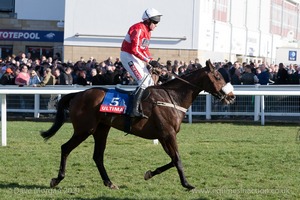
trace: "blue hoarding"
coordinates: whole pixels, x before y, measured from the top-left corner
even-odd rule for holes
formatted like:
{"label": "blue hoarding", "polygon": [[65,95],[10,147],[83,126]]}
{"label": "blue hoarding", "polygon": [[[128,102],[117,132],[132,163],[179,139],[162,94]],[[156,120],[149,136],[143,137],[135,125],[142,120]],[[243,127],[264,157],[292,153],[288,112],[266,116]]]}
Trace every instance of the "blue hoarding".
{"label": "blue hoarding", "polygon": [[46,42],[63,42],[64,38],[64,32],[62,31],[45,31],[25,30],[6,30],[0,29],[0,41],[27,41]]}

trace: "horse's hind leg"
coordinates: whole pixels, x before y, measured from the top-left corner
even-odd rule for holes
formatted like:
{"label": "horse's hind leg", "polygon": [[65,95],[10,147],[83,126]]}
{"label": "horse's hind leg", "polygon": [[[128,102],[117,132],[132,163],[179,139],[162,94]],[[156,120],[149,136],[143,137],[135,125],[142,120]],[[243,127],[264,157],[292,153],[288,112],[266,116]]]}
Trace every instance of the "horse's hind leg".
{"label": "horse's hind leg", "polygon": [[53,178],[50,183],[50,187],[54,187],[56,186],[64,179],[65,175],[65,171],[67,158],[71,151],[74,149],[90,135],[86,134],[80,135],[75,135],[75,133],[70,139],[70,140],[61,146],[61,159],[59,171],[57,178]]}
{"label": "horse's hind leg", "polygon": [[105,125],[103,124],[99,124],[94,134],[93,135],[95,143],[94,149],[94,153],[93,158],[97,166],[99,172],[103,181],[104,185],[109,187],[111,189],[118,189],[118,187],[111,182],[107,174],[106,170],[104,166],[104,153],[106,146],[107,137],[110,129],[110,126]]}

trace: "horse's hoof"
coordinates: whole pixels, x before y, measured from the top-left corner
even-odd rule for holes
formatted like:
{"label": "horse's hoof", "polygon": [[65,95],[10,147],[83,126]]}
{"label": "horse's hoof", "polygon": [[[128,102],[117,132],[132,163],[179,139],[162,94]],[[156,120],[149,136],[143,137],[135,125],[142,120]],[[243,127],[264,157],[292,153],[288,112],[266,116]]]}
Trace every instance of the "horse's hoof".
{"label": "horse's hoof", "polygon": [[118,190],[119,188],[119,187],[113,184],[112,184],[108,187],[113,190]]}
{"label": "horse's hoof", "polygon": [[187,189],[187,190],[191,190],[195,189],[195,187],[191,185],[187,184],[189,185],[185,186]]}
{"label": "horse's hoof", "polygon": [[50,187],[53,188],[58,185],[59,182],[58,182],[56,178],[53,178],[50,182]]}
{"label": "horse's hoof", "polygon": [[119,189],[119,187],[115,185],[110,181],[104,181],[104,185],[111,189],[117,189],[115,190]]}
{"label": "horse's hoof", "polygon": [[148,179],[152,178],[152,174],[150,170],[146,172],[144,176],[145,181],[146,180],[150,180]]}

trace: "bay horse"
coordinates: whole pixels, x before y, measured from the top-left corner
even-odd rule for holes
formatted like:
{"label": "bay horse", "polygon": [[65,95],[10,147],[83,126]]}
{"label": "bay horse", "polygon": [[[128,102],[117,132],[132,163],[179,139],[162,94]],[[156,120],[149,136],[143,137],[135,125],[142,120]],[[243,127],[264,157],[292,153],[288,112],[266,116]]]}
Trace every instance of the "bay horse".
{"label": "bay horse", "polygon": [[[106,93],[105,88],[91,88],[84,91],[68,94],[62,97],[58,103],[57,107],[57,111],[54,122],[48,131],[41,131],[41,136],[46,140],[54,136],[67,119],[66,112],[69,111],[69,116],[74,128],[74,132],[72,136],[66,143],[61,146],[61,158],[58,176],[50,181],[50,187],[56,187],[64,178],[67,158],[71,151],[91,135],[93,136],[95,142],[94,147],[93,159],[96,164],[104,185],[112,189],[119,189],[116,185],[111,182],[104,166],[104,152],[106,147],[107,137],[111,127],[145,139],[158,139],[164,150],[171,158],[171,162],[158,168],[153,171],[147,171],[143,178],[147,180],[175,166],[178,172],[182,186],[188,189],[192,189],[195,187],[188,183],[183,170],[183,166],[179,155],[176,136],[180,129],[180,126],[186,114],[186,111],[191,105],[194,100],[199,94],[203,90],[213,95],[225,104],[230,104],[234,102],[235,97],[231,83],[226,83],[221,75],[208,60],[205,67],[197,69],[181,76],[177,76],[173,79],[161,85],[147,87],[141,101],[144,114],[149,118],[131,118],[127,115],[99,112],[99,108],[102,103]],[[130,124],[130,129],[125,128],[129,122]]]}

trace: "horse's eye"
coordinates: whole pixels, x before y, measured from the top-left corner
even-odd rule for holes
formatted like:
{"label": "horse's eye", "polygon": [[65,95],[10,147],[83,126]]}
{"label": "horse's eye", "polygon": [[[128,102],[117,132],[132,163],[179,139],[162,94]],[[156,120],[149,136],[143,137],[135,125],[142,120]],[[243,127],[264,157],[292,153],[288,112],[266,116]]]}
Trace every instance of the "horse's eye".
{"label": "horse's eye", "polygon": [[214,75],[217,80],[220,80],[221,79],[219,74],[215,73],[215,75]]}

